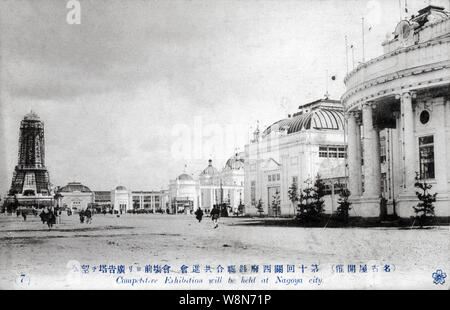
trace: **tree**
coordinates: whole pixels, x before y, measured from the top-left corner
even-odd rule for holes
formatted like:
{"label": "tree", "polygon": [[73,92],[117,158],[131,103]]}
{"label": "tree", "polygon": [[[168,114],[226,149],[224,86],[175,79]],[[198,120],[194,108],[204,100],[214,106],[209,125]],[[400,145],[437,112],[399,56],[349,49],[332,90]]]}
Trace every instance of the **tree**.
{"label": "tree", "polygon": [[263,203],[261,199],[260,198],[256,207],[257,208],[257,212],[258,212],[261,217],[262,215],[262,214],[264,211],[263,207]]}
{"label": "tree", "polygon": [[316,179],[314,184],[313,201],[313,206],[312,211],[313,209],[313,215],[317,217],[324,213],[324,202],[323,198],[325,195],[325,185],[319,174],[317,174]]}
{"label": "tree", "polygon": [[343,220],[346,224],[348,222],[349,214],[349,210],[351,210],[351,204],[352,204],[349,200],[349,195],[350,197],[351,193],[346,187],[340,191],[338,201],[338,207],[336,211],[336,215],[337,215],[339,219]]}
{"label": "tree", "polygon": [[277,217],[280,210],[280,196],[278,191],[276,191],[276,192],[273,196],[272,204],[271,206],[273,211],[275,215],[275,217]]}
{"label": "tree", "polygon": [[312,206],[313,206],[312,202],[313,198],[314,190],[311,185],[311,181],[312,180],[308,179],[304,182],[306,184],[305,188],[302,191],[299,198],[299,201],[297,213],[297,218],[300,219],[304,219],[309,218],[312,212]]}
{"label": "tree", "polygon": [[320,217],[324,210],[324,202],[323,198],[325,195],[325,185],[322,180],[319,174],[318,174],[313,186],[312,181],[309,179],[305,181],[306,185],[302,192],[300,196],[300,200],[298,213],[297,218],[304,220],[314,220]]}
{"label": "tree", "polygon": [[299,200],[299,196],[297,183],[295,182],[294,181],[288,190],[288,196],[293,205],[294,213],[296,212],[296,204]]}
{"label": "tree", "polygon": [[433,202],[435,202],[437,193],[432,194],[428,191],[432,188],[432,185],[420,180],[418,173],[416,171],[416,175],[415,179],[416,181],[414,185],[418,190],[416,190],[416,195],[420,202],[416,206],[412,206],[416,215],[416,218],[419,222],[421,228],[422,228],[428,217],[434,217],[434,207]]}

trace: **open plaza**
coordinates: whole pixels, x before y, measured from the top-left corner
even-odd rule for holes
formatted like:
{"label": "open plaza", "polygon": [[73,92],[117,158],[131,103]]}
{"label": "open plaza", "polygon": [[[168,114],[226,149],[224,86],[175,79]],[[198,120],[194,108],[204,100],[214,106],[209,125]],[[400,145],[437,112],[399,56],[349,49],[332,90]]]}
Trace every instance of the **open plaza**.
{"label": "open plaza", "polygon": [[[223,289],[277,289],[354,288],[377,289],[402,288],[448,288],[448,284],[435,286],[432,275],[437,269],[449,270],[450,264],[448,257],[450,226],[440,226],[419,229],[379,227],[369,228],[308,228],[283,226],[280,219],[274,219],[272,225],[262,225],[265,219],[237,217],[220,218],[218,228],[214,230],[210,217],[205,217],[200,223],[191,215],[138,215],[128,214],[120,216],[96,214],[91,224],[81,224],[78,217],[63,215],[60,222],[50,232],[38,217],[29,216],[25,222],[20,216],[1,214],[0,219],[0,288],[7,289],[61,288],[101,289]],[[229,278],[235,279],[235,283],[229,283]],[[220,279],[219,283],[208,283]],[[261,282],[268,278],[267,283]]]}

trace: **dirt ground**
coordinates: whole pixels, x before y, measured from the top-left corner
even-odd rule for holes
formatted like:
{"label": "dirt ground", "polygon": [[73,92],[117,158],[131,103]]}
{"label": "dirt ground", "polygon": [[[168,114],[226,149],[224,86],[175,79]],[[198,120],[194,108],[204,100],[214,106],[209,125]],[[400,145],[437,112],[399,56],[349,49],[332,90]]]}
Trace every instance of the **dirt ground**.
{"label": "dirt ground", "polygon": [[[13,215],[0,214],[0,289],[69,289],[74,288],[91,289],[105,288],[118,289],[183,289],[187,288],[218,289],[326,289],[331,288],[350,289],[354,288],[373,289],[406,288],[449,289],[450,277],[444,278],[444,283],[433,284],[433,273],[440,269],[450,275],[450,226],[442,226],[425,229],[376,228],[310,228],[254,225],[260,220],[249,218],[220,218],[218,228],[214,229],[210,218],[205,217],[200,224],[192,215],[179,215],[128,214],[118,217],[111,215],[95,215],[91,224],[80,223],[78,216],[62,215],[62,223],[57,225],[50,232],[38,217],[28,216],[27,221]],[[86,274],[81,271],[81,265],[97,266],[102,265],[124,265],[127,271],[122,274],[101,273],[97,270],[91,270]],[[145,265],[170,265],[170,273],[144,272]],[[284,272],[274,273],[275,265],[284,265]],[[258,265],[260,269],[256,274],[250,271],[250,265]],[[230,265],[236,265],[236,273],[230,273],[226,268]],[[295,272],[286,272],[287,264],[296,266]],[[263,272],[263,265],[272,265],[272,272]],[[226,269],[220,275],[216,270],[219,264]],[[188,272],[184,274],[180,271],[182,265],[188,266]],[[200,266],[200,273],[191,272],[196,264]],[[356,272],[349,272],[351,264],[356,265]],[[363,265],[368,267],[368,272],[360,272]],[[240,265],[246,265],[249,270],[239,270]],[[211,266],[212,272],[203,271],[206,266]],[[313,272],[313,265],[318,265],[319,271]],[[337,272],[341,264],[344,272]],[[203,283],[192,283],[201,278]],[[389,266],[388,271],[383,270],[385,265]],[[301,265],[307,267],[302,273]]]}

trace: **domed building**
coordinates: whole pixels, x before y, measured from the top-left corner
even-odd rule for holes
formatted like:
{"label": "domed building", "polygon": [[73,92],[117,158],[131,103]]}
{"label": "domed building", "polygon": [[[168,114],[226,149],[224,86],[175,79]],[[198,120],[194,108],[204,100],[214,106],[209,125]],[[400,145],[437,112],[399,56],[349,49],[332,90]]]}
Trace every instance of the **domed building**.
{"label": "domed building", "polygon": [[65,208],[69,208],[73,211],[78,211],[85,210],[90,204],[94,203],[94,193],[88,187],[84,185],[79,182],[71,182],[66,185],[62,187],[57,190],[57,195],[58,199],[57,204],[61,207]]}
{"label": "domed building", "polygon": [[197,188],[197,181],[190,175],[186,173],[182,173],[175,179],[170,181],[169,186],[169,201],[171,208],[171,212],[176,214],[181,213],[189,214],[197,208],[198,199]]}
{"label": "domed building", "polygon": [[[437,193],[434,212],[438,216],[450,216],[450,51],[450,13],[441,7],[429,5],[410,18],[399,22],[396,26],[392,37],[382,43],[383,54],[360,65],[348,74],[345,78],[346,91],[341,98],[348,118],[348,162],[349,188],[354,211],[359,215],[373,217],[388,215],[407,217],[414,215],[413,207],[419,203],[415,193],[416,172],[421,181],[432,185],[431,193]],[[388,204],[381,206],[381,198],[385,198]]]}
{"label": "domed building", "polygon": [[112,207],[115,213],[124,213],[128,210],[132,208],[131,203],[131,194],[125,186],[120,186],[120,185],[115,188],[115,189],[111,191],[111,199]]}
{"label": "domed building", "polygon": [[218,170],[212,165],[212,161],[210,158],[208,161],[208,166],[200,173],[199,178],[199,206],[204,212],[209,213],[215,204],[219,203],[220,199],[219,197],[220,193],[220,174]]}
{"label": "domed building", "polygon": [[223,169],[219,172],[216,168],[212,166],[212,160],[208,160],[208,166],[199,174],[199,207],[203,209],[206,213],[210,212],[214,205],[219,204],[226,204],[231,212],[237,212],[238,207],[241,202],[243,203],[244,167],[244,162],[243,153],[236,153],[235,155],[228,159]]}
{"label": "domed building", "polygon": [[[244,151],[239,153],[236,153],[226,161],[225,167],[221,170],[221,177],[223,192],[223,201],[228,204],[231,209],[232,213],[237,213],[239,206],[244,204],[244,188],[245,166],[245,155]],[[241,211],[245,213],[245,210],[241,210]]]}
{"label": "domed building", "polygon": [[175,179],[170,181],[169,188],[169,199],[173,213],[183,213],[190,214],[199,207],[207,214],[211,211],[214,205],[225,204],[228,208],[228,212],[237,212],[240,204],[243,203],[244,195],[244,153],[242,152],[234,155],[227,160],[225,166],[220,170],[214,167],[212,159],[208,160],[208,165],[195,177],[186,173],[181,174]]}
{"label": "domed building", "polygon": [[[318,173],[327,186],[327,195],[325,199],[325,212],[331,212],[337,209],[337,191],[346,183],[345,171],[346,143],[344,133],[344,120],[343,107],[340,101],[325,98],[300,106],[298,112],[274,123],[260,133],[259,128],[255,130],[252,141],[246,146],[243,163],[245,172],[245,189],[244,193],[245,213],[250,214],[258,214],[257,204],[261,200],[265,215],[274,216],[291,216],[297,213],[288,196],[289,189],[294,182],[300,190],[305,187],[306,180],[313,182]],[[235,159],[227,166],[240,167],[241,163]],[[279,197],[280,203],[278,208],[272,208],[272,202]]]}

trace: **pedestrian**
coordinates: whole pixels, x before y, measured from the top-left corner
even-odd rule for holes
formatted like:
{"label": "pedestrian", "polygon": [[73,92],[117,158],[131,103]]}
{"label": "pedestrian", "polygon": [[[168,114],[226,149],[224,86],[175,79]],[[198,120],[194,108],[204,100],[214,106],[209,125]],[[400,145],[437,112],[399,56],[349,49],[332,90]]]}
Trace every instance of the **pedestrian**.
{"label": "pedestrian", "polygon": [[46,209],[43,209],[39,215],[43,224],[45,224],[46,218],[46,216],[44,210]]}
{"label": "pedestrian", "polygon": [[52,208],[52,212],[55,218],[55,224],[59,222],[58,215],[57,206],[56,208]]}
{"label": "pedestrian", "polygon": [[195,214],[198,221],[201,222],[203,215],[203,211],[200,207],[196,210]]}
{"label": "pedestrian", "polygon": [[92,219],[91,220],[92,216],[92,213],[90,209],[88,207],[85,212],[86,219],[86,223],[89,224],[91,223]]}
{"label": "pedestrian", "polygon": [[24,220],[25,222],[26,220],[27,214],[26,214],[25,210],[22,210],[21,214],[22,212],[22,216]]}
{"label": "pedestrian", "polygon": [[218,219],[220,215],[220,211],[218,207],[216,206],[214,206],[210,213],[211,217],[212,220],[214,224],[214,228],[217,228],[218,226]]}
{"label": "pedestrian", "polygon": [[18,210],[17,208],[16,215],[18,217],[19,217],[21,213],[19,208]]}
{"label": "pedestrian", "polygon": [[47,224],[50,231],[52,227],[55,223],[56,225],[56,218],[53,210],[49,210],[50,211],[46,214],[47,220]]}
{"label": "pedestrian", "polygon": [[84,223],[84,219],[85,215],[84,210],[82,210],[79,212],[80,222],[80,223]]}

